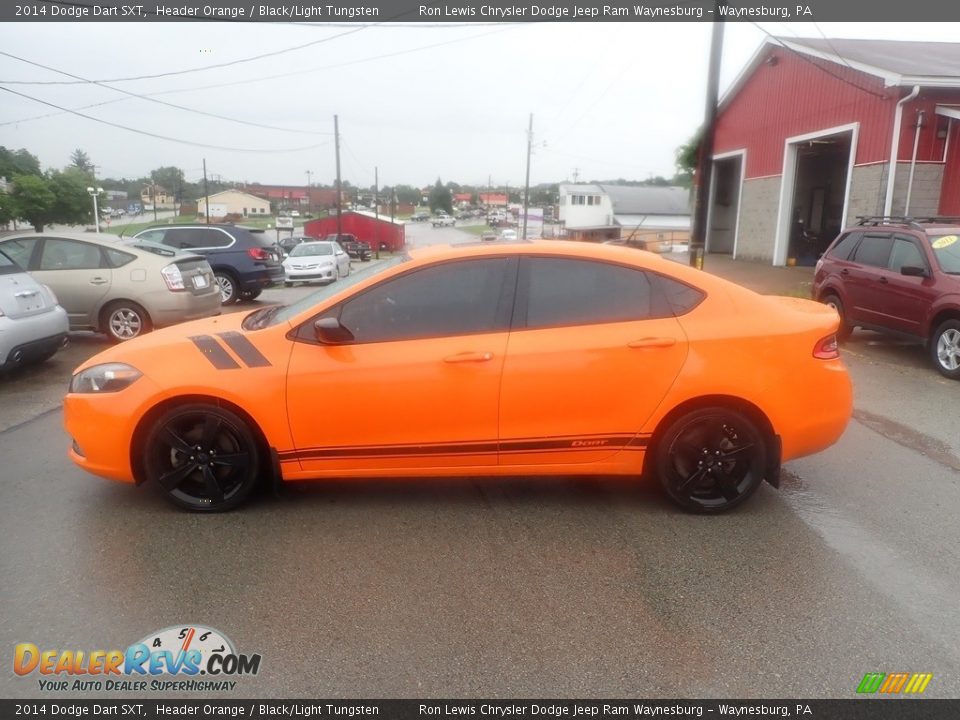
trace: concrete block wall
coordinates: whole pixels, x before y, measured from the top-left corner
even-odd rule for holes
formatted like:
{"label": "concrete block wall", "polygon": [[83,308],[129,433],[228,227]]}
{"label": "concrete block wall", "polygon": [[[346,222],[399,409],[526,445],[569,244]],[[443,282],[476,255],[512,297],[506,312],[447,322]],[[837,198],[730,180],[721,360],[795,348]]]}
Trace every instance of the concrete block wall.
{"label": "concrete block wall", "polygon": [[[937,163],[918,163],[915,167],[909,212],[911,216],[930,216],[938,213],[943,177],[944,165]],[[910,163],[898,162],[894,186],[894,194],[891,215],[904,215],[907,190],[910,177]]]}
{"label": "concrete block wall", "polygon": [[744,181],[741,201],[739,233],[736,253],[737,259],[762,260],[772,263],[781,183],[781,178],[777,176],[757,179],[748,179]]}

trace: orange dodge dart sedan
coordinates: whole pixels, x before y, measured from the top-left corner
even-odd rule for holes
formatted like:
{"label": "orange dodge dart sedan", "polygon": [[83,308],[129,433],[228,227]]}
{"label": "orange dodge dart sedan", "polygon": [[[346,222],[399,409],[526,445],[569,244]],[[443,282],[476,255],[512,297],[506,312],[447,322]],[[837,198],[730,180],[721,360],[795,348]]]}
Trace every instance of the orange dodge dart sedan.
{"label": "orange dodge dart sedan", "polygon": [[437,476],[599,475],[656,476],[671,499],[688,510],[715,514],[744,502],[765,479],[776,487],[781,462],[823,450],[839,439],[852,412],[851,384],[837,349],[838,314],[829,307],[803,299],[762,296],[706,273],[630,248],[574,242],[484,243],[419,250],[378,274],[347,277],[295,303],[191,322],[148,334],[94,356],[75,371],[65,403],[65,426],[73,440],[69,457],[86,471],[122,482],[156,482],[173,503],[193,511],[224,511],[240,505],[258,483],[330,478]]}

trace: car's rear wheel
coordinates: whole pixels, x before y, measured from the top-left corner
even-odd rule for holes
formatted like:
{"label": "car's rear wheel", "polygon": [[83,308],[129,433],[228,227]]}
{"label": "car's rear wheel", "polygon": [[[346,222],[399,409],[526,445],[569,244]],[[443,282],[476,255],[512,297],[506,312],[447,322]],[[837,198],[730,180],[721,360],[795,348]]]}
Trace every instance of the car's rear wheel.
{"label": "car's rear wheel", "polygon": [[823,296],[822,302],[828,306],[833,308],[838,314],[840,318],[840,325],[836,333],[838,341],[847,340],[852,332],[852,328],[847,321],[842,303],[837,295],[830,293]]}
{"label": "car's rear wheel", "polygon": [[148,314],[141,306],[130,301],[120,301],[109,304],[103,311],[102,315],[101,328],[113,342],[124,342],[135,338],[151,330],[151,322]]}
{"label": "car's rear wheel", "polygon": [[257,483],[259,460],[258,444],[249,426],[233,412],[212,405],[192,404],[174,408],[160,417],[150,430],[145,443],[146,469],[147,479],[154,482],[171,502],[185,509],[204,512],[219,512],[235,508],[247,498]]}
{"label": "car's rear wheel", "polygon": [[719,513],[735,507],[751,496],[762,482],[766,458],[766,447],[762,433],[753,422],[741,412],[725,407],[708,407],[691,411],[672,422],[658,439],[655,450],[656,468],[661,484],[672,499],[685,509],[700,513]]}
{"label": "car's rear wheel", "polygon": [[221,293],[221,304],[226,305],[235,302],[239,297],[237,280],[232,274],[226,271],[216,271],[215,278]]}
{"label": "car's rear wheel", "polygon": [[951,379],[960,379],[960,321],[951,319],[940,324],[932,337],[929,345],[933,364],[942,375]]}

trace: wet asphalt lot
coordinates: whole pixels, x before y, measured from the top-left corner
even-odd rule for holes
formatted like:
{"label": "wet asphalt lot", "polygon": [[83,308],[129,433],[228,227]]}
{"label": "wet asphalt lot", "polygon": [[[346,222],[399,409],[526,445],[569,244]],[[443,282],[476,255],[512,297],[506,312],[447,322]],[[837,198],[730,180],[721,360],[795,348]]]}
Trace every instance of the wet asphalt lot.
{"label": "wet asphalt lot", "polygon": [[[148,488],[135,489],[89,476],[69,463],[58,404],[73,366],[103,346],[103,339],[83,335],[50,363],[0,380],[0,599],[0,651],[6,658],[0,677],[0,697],[41,696],[36,679],[12,674],[12,649],[20,641],[46,648],[120,649],[167,625],[203,623],[225,632],[241,652],[263,655],[261,674],[240,680],[234,697],[850,697],[865,672],[933,672],[927,697],[956,697],[960,692],[960,535],[956,519],[960,490],[960,444],[955,421],[960,388],[929,369],[923,350],[858,332],[843,352],[855,383],[856,416],[838,445],[821,454],[786,465],[782,489],[764,487],[743,509],[707,519],[677,512],[652,485],[592,478],[341,482],[293,486],[281,499],[265,495],[238,512],[210,517],[180,513]],[[427,242],[457,231],[416,229],[413,234]],[[267,291],[265,301],[303,292],[297,288]]]}

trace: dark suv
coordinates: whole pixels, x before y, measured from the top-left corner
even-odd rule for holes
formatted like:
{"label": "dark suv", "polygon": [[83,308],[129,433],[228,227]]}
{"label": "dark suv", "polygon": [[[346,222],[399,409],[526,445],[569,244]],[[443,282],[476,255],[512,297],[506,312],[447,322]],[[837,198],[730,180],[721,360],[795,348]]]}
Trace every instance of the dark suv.
{"label": "dark suv", "polygon": [[343,233],[339,235],[335,234],[327,235],[323,240],[331,242],[339,242],[340,246],[346,251],[349,257],[360,260],[364,262],[370,260],[372,250],[371,245],[367,242],[359,240],[356,236],[352,234]]}
{"label": "dark suv", "polygon": [[855,326],[923,342],[928,348],[932,362],[939,372],[950,378],[960,379],[960,218],[867,217],[840,234],[817,263],[813,287],[813,297],[835,308],[841,317],[840,338],[847,337]]}
{"label": "dark suv", "polygon": [[138,240],[147,240],[205,256],[213,270],[221,291],[222,304],[227,304],[240,300],[251,300],[259,296],[263,288],[282,283],[285,275],[280,251],[273,245],[264,232],[227,224],[194,224],[190,225],[166,225],[146,229],[133,236]]}

